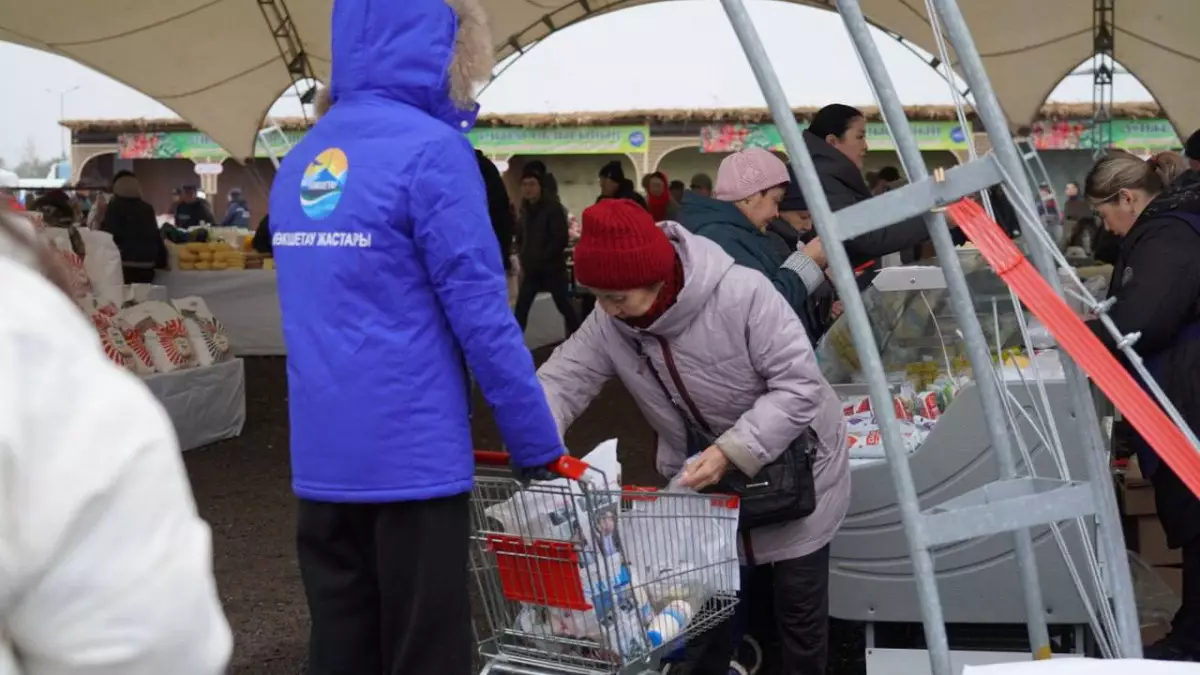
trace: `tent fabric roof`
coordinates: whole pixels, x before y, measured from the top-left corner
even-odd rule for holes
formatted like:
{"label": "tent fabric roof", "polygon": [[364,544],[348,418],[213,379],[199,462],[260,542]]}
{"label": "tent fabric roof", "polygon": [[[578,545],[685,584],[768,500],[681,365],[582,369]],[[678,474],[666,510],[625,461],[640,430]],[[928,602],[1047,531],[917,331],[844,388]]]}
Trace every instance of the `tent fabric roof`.
{"label": "tent fabric roof", "polygon": [[[70,0],[28,0],[0,3],[0,38],[67,57],[112,77],[165,104],[238,157],[251,156],[256,134],[269,107],[292,83],[261,8],[263,0],[123,0],[118,3],[81,3]],[[1050,92],[1068,72],[1092,54],[1093,0],[959,0],[991,77],[993,88],[1015,127],[1031,121]],[[1200,99],[1192,89],[1200,79],[1200,43],[1195,40],[1194,27],[1200,24],[1200,3],[1193,0],[1141,0],[1123,4],[1115,16],[1115,57],[1151,91],[1184,137],[1200,125]],[[479,0],[488,8],[499,59],[527,49],[553,32],[595,16],[661,0]],[[287,0],[285,4],[317,78],[327,79],[330,67],[329,22],[332,0]],[[932,53],[937,53],[923,4],[909,0],[861,0],[869,20]],[[783,0],[830,9],[835,0]]]}
{"label": "tent fabric roof", "polygon": [[[767,108],[711,108],[707,109],[662,109],[541,114],[516,113],[481,115],[477,126],[536,128],[649,124],[705,124],[729,122],[751,124],[771,122],[771,115]],[[133,119],[76,119],[63,121],[61,125],[77,133],[95,133],[104,134],[194,131],[194,126],[180,118],[137,118]],[[1050,103],[1042,106],[1037,117],[1041,120],[1073,120],[1091,118],[1092,104],[1070,103]],[[1166,114],[1155,102],[1115,102],[1112,108],[1114,119],[1161,119]],[[957,111],[952,105],[929,105],[925,106],[906,106],[908,119],[926,121],[957,121]],[[310,126],[310,121],[300,117],[276,117],[275,122],[286,131],[304,130]],[[857,106],[872,122],[881,120],[878,109],[872,106]],[[816,112],[816,107],[800,107],[792,110],[802,120]],[[974,119],[974,113],[968,108],[968,117]]]}

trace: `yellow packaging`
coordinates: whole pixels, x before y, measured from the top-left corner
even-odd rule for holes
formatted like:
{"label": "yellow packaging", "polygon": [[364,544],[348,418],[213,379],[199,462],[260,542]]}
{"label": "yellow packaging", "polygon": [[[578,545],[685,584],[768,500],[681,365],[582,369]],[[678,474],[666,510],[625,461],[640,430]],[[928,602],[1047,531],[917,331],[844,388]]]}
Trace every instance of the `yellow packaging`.
{"label": "yellow packaging", "polygon": [[187,262],[181,260],[179,264],[179,269],[183,271],[189,271],[195,269],[195,263],[190,261],[185,261]]}
{"label": "yellow packaging", "polygon": [[201,261],[194,263],[194,270],[207,270],[211,269],[211,263],[207,261],[201,260]]}

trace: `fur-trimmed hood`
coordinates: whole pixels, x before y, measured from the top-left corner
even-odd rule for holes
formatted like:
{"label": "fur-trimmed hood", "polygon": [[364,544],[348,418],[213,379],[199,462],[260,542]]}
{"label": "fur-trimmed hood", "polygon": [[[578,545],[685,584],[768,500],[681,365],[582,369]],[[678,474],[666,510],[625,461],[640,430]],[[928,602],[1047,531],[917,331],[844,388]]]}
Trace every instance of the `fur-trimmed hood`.
{"label": "fur-trimmed hood", "polygon": [[330,86],[317,101],[317,114],[322,116],[335,101],[362,96],[380,96],[412,105],[464,131],[472,128],[477,108],[474,98],[475,88],[490,77],[493,62],[491,38],[486,15],[479,0],[339,0],[334,5],[332,28],[333,67]]}

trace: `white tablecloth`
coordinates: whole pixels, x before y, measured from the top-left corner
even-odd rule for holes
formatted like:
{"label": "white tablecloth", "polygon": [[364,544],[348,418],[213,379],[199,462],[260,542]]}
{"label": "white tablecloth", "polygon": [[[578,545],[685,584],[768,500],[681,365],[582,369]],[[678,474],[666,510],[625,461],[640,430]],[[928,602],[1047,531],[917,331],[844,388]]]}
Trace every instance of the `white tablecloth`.
{"label": "white tablecloth", "polygon": [[221,270],[217,271],[177,271],[163,272],[156,276],[155,282],[164,285],[171,299],[195,295],[203,298],[212,313],[225,327],[235,353],[242,356],[253,355],[285,355],[286,351],[283,340],[275,270]]}
{"label": "white tablecloth", "polygon": [[[242,356],[265,355],[286,355],[282,331],[275,270],[224,271],[182,271],[160,272],[154,281],[165,286],[171,299],[195,295],[204,299],[211,312],[225,327],[236,354]],[[531,310],[525,337],[527,346],[532,349],[565,340],[565,326],[549,294],[539,294]]]}
{"label": "white tablecloth", "polygon": [[143,378],[147,386],[166,409],[175,427],[182,450],[189,450],[241,435],[246,416],[244,364],[240,358],[228,362],[166,374],[155,374]]}

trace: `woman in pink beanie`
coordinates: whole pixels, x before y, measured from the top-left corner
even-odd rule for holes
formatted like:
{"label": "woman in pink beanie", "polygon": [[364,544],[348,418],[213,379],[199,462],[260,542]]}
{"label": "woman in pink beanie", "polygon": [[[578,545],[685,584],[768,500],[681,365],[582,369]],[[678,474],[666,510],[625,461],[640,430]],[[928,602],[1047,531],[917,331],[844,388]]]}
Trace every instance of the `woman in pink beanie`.
{"label": "woman in pink beanie", "polygon": [[[669,221],[657,224],[647,211],[629,200],[605,200],[584,211],[582,236],[574,255],[577,281],[593,290],[599,307],[537,372],[560,432],[564,434],[610,379],[619,378],[658,435],[656,465],[663,477],[680,475],[683,483],[698,490],[712,486],[727,473],[738,472],[756,478],[803,434],[814,434],[812,471],[816,508],[809,516],[743,530],[746,574],[769,573],[784,672],[799,675],[824,675],[827,661],[829,545],[845,517],[850,495],[850,475],[841,402],[821,373],[805,330],[792,308],[764,275],[739,265],[715,243]],[[733,619],[711,629],[686,647],[687,672],[702,675],[730,673],[730,660],[738,630]],[[779,177],[777,172],[739,190],[752,195]]]}
{"label": "woman in pink beanie", "polygon": [[824,251],[818,238],[783,256],[777,235],[767,230],[768,226],[779,215],[779,206],[790,180],[786,165],[772,153],[760,148],[749,148],[725,158],[720,166],[712,200],[693,193],[686,195],[679,212],[679,220],[689,231],[714,241],[740,265],[759,271],[768,278],[800,318],[810,336],[820,335],[817,318],[809,301],[810,293],[826,281],[822,269],[825,265]]}

